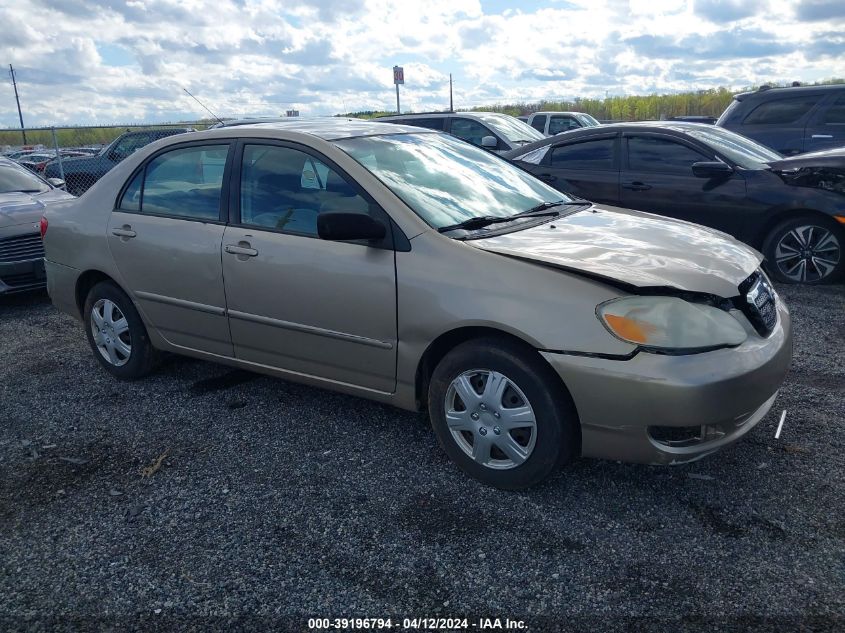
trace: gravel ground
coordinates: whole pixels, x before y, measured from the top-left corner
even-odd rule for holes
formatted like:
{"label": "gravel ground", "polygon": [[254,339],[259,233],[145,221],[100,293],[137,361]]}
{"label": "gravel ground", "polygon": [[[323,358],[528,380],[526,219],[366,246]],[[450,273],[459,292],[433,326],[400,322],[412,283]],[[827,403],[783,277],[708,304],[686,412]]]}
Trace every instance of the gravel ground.
{"label": "gravel ground", "polygon": [[[221,629],[308,630],[307,617],[385,617],[458,616],[522,619],[530,630],[844,630],[845,609],[845,285],[814,288],[780,288],[794,312],[796,343],[794,366],[773,412],[739,443],[696,464],[670,468],[581,460],[539,488],[519,493],[499,492],[468,479],[447,461],[422,415],[199,361],[173,358],[153,377],[137,383],[119,383],[97,367],[77,322],[55,311],[44,294],[0,299],[0,626],[5,630]],[[790,413],[780,440],[773,439],[778,416],[785,407]],[[158,470],[146,478],[140,472],[163,455]]]}

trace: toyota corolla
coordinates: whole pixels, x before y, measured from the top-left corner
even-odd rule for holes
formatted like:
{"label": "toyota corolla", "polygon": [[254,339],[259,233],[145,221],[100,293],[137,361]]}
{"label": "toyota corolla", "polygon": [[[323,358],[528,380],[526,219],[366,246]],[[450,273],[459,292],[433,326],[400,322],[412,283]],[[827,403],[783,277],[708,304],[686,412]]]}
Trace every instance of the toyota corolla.
{"label": "toyota corolla", "polygon": [[464,472],[501,489],[533,486],[578,455],[653,464],[679,464],[710,454],[748,433],[771,409],[791,362],[790,313],[760,268],[761,254],[724,234],[689,223],[592,203],[555,190],[502,159],[455,138],[420,128],[336,119],[221,128],[162,140],[134,153],[95,184],[83,198],[49,209],[43,224],[48,286],[54,305],[81,320],[96,362],[118,379],[138,379],[154,370],[161,352],[183,354],[357,395],[411,410],[426,409],[443,450]]}

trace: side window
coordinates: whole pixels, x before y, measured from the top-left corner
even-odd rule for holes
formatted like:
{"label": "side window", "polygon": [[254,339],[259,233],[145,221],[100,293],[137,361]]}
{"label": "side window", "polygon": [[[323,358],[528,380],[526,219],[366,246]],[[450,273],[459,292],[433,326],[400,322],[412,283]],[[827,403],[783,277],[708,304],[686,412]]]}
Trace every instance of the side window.
{"label": "side window", "polygon": [[136,175],[132,181],[125,190],[118,205],[118,209],[131,212],[140,212],[141,208],[141,187],[145,170],[141,169]]}
{"label": "side window", "polygon": [[443,124],[445,119],[441,117],[431,117],[429,118],[423,118],[411,119],[407,121],[407,124],[419,127],[441,131],[443,130]]}
{"label": "side window", "polygon": [[541,133],[545,133],[545,127],[547,116],[545,115],[539,115],[535,116],[531,123],[532,127],[541,132]]}
{"label": "side window", "polygon": [[696,162],[708,160],[713,160],[690,148],[673,140],[655,137],[628,137],[628,166],[630,171],[639,171],[686,175],[692,175],[691,165]]}
{"label": "side window", "polygon": [[554,116],[550,119],[549,126],[549,134],[553,135],[580,127],[579,123],[570,117]]}
{"label": "side window", "polygon": [[795,123],[814,107],[819,100],[818,96],[805,96],[796,98],[782,99],[765,102],[756,107],[743,121],[743,125],[786,125]]}
{"label": "side window", "polygon": [[242,224],[317,237],[317,217],[322,211],[349,212],[367,214],[371,212],[369,204],[347,180],[316,158],[307,153],[295,149],[269,145],[245,145],[241,170],[240,211]]}
{"label": "side window", "polygon": [[564,169],[585,170],[613,170],[613,155],[614,137],[593,140],[569,144],[556,147],[552,150],[551,161],[551,166]]}
{"label": "side window", "polygon": [[147,164],[141,201],[141,212],[145,214],[158,214],[198,220],[219,220],[223,172],[229,145],[204,145],[173,150],[158,156]]}
{"label": "side window", "polygon": [[495,136],[488,128],[474,120],[461,118],[453,118],[451,125],[451,134],[475,145],[481,146],[483,137],[488,136]]}
{"label": "side window", "polygon": [[823,118],[822,123],[829,125],[845,125],[845,92],[843,92],[833,104],[828,109]]}

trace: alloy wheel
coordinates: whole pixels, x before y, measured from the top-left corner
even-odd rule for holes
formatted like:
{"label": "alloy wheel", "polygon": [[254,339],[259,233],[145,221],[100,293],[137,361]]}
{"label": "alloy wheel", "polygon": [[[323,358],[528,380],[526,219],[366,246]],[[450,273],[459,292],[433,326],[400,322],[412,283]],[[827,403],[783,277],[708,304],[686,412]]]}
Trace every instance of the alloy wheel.
{"label": "alloy wheel", "polygon": [[125,365],[129,361],[132,350],[128,321],[118,306],[113,302],[107,299],[100,299],[93,305],[91,313],[91,329],[95,345],[102,356],[109,364],[118,367]]}
{"label": "alloy wheel", "polygon": [[508,377],[498,372],[485,369],[473,369],[462,373],[451,382],[446,394],[445,405],[446,421],[452,437],[462,451],[479,464],[489,468],[502,470],[518,467],[529,458],[535,447],[537,434],[537,425],[534,411],[523,391]]}
{"label": "alloy wheel", "polygon": [[839,241],[833,232],[824,227],[816,225],[801,225],[793,228],[781,236],[775,248],[775,264],[782,275],[795,282],[803,283],[820,281],[828,276],[836,269],[842,255]]}

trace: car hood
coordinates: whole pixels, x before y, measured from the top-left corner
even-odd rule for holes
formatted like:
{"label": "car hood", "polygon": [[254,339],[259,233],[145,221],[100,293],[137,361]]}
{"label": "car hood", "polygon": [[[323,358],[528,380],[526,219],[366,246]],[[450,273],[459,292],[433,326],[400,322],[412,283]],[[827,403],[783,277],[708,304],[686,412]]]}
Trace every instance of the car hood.
{"label": "car hood", "polygon": [[592,206],[538,226],[498,236],[466,241],[468,245],[491,252],[537,262],[641,288],[667,287],[680,290],[707,293],[727,298],[738,295],[738,285],[759,267],[762,257],[758,252],[723,233],[697,225],[650,214],[604,206]]}
{"label": "car hood", "polygon": [[845,168],[845,147],[841,147],[828,150],[817,151],[784,158],[780,160],[774,161],[768,163],[775,171],[786,171],[805,168],[818,168],[822,167]]}
{"label": "car hood", "polygon": [[35,224],[39,222],[47,205],[53,202],[74,198],[71,195],[59,189],[54,189],[40,194],[31,194],[18,192],[4,193],[0,194],[0,228],[30,223]]}

